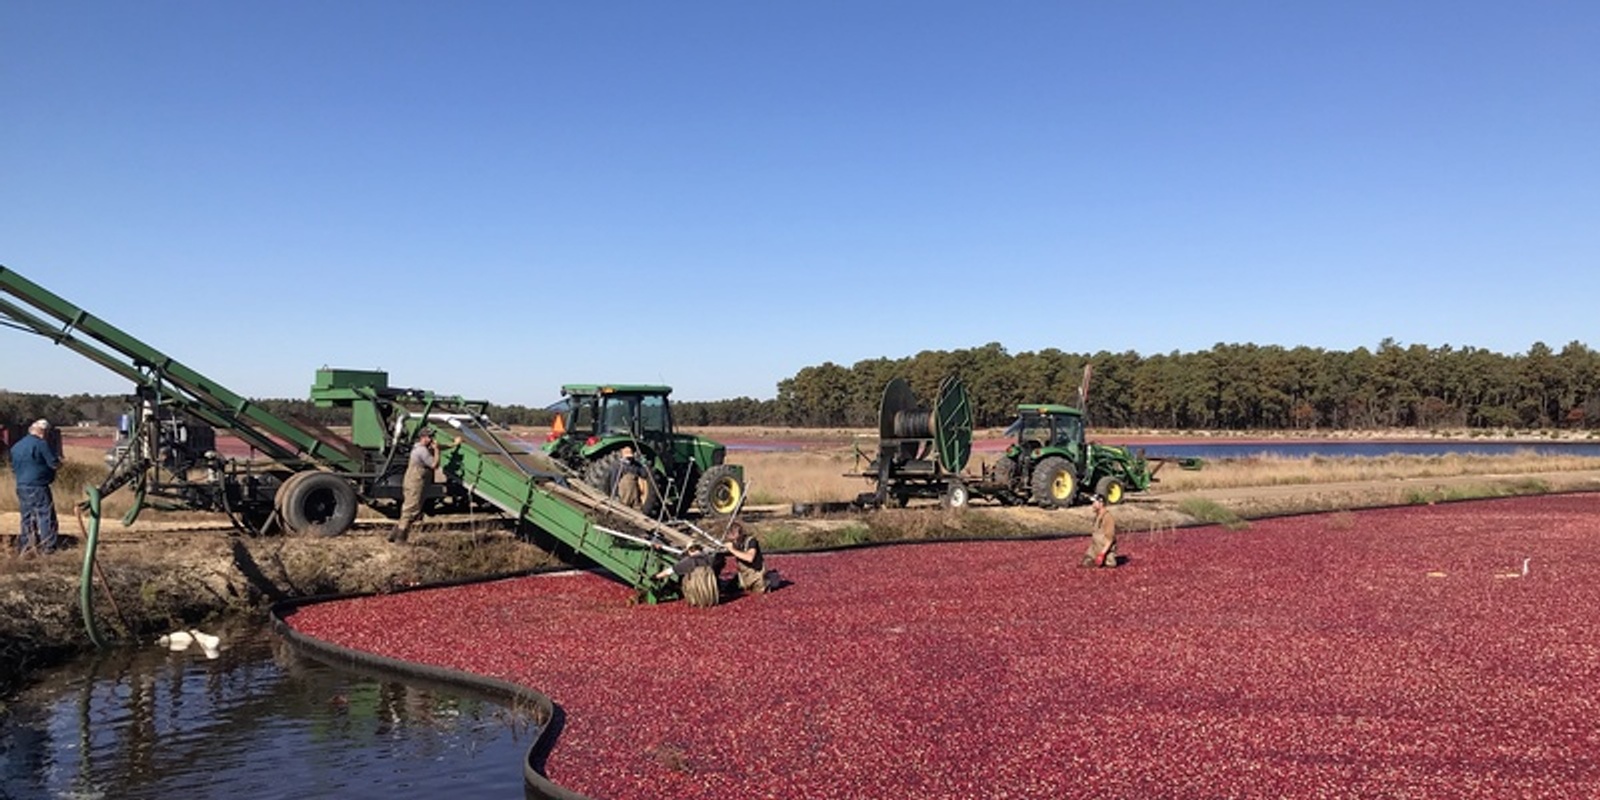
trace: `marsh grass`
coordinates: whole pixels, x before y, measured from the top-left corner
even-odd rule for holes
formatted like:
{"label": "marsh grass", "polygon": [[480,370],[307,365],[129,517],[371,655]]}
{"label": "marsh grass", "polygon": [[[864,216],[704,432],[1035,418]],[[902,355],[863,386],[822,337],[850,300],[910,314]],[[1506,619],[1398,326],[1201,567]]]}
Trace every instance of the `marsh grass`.
{"label": "marsh grass", "polygon": [[[1152,492],[1378,481],[1395,479],[1436,478],[1477,475],[1502,476],[1533,473],[1600,470],[1600,459],[1575,456],[1544,456],[1528,450],[1506,455],[1474,455],[1288,458],[1271,456],[1207,462],[1203,470],[1187,471],[1169,465],[1158,473]],[[732,459],[744,465],[752,504],[807,503],[850,500],[873,487],[866,478],[845,476],[865,469],[848,446],[831,445],[812,450],[735,453]],[[983,460],[975,457],[968,471],[976,472]],[[1518,493],[1528,493],[1526,486]]]}
{"label": "marsh grass", "polygon": [[1231,530],[1238,530],[1248,527],[1248,522],[1233,510],[1211,500],[1200,498],[1188,498],[1179,503],[1179,510],[1200,522],[1221,525]]}
{"label": "marsh grass", "polygon": [[1393,455],[1378,457],[1320,457],[1296,458],[1272,456],[1207,462],[1203,470],[1191,471],[1164,468],[1158,474],[1158,487],[1175,491],[1217,488],[1356,482],[1390,479],[1435,478],[1474,475],[1505,475],[1544,472],[1581,471],[1600,469],[1600,459],[1576,456],[1547,456],[1528,450],[1506,455],[1483,455],[1455,454],[1432,456]]}

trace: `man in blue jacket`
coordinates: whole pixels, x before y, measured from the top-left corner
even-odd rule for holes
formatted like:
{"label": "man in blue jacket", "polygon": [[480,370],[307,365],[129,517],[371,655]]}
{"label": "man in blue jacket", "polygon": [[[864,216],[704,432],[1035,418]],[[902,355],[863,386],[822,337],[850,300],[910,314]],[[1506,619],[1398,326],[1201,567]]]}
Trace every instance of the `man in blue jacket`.
{"label": "man in blue jacket", "polygon": [[25,553],[33,546],[41,553],[52,553],[57,547],[58,522],[50,488],[60,464],[59,458],[44,439],[50,427],[48,420],[41,419],[30,425],[28,435],[21,438],[9,451],[22,518],[21,532],[17,540],[18,554]]}

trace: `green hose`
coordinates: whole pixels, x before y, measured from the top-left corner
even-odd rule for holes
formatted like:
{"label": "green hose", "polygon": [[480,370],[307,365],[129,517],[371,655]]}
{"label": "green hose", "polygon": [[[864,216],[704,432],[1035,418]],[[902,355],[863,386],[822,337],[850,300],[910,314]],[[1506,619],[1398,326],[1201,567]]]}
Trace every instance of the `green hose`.
{"label": "green hose", "polygon": [[80,603],[86,628],[90,639],[98,649],[104,649],[109,645],[97,627],[93,609],[93,573],[101,514],[101,497],[98,489],[93,486],[87,489],[90,518],[87,528],[84,549],[84,558],[80,581]]}

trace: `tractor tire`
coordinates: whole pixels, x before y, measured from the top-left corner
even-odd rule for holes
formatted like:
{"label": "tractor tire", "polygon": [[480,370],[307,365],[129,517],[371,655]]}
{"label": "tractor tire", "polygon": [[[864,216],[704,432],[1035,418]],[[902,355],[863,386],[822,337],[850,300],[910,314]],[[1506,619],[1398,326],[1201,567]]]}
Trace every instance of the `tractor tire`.
{"label": "tractor tire", "polygon": [[1019,467],[1018,461],[1014,458],[1009,456],[1001,456],[996,462],[993,469],[993,480],[1002,487],[1010,488],[1017,475]]}
{"label": "tractor tire", "polygon": [[307,471],[293,476],[280,491],[279,506],[284,524],[292,533],[325,537],[337,536],[347,531],[353,523],[357,512],[358,500],[355,488],[348,480],[332,473]]}
{"label": "tractor tire", "polygon": [[[623,486],[618,473],[624,459],[619,449],[615,450],[588,464],[584,471],[582,480],[604,494],[644,513],[653,515],[658,500],[653,482],[648,479],[642,491],[632,487]],[[636,480],[635,474],[627,476]]]}
{"label": "tractor tire", "polygon": [[1073,467],[1067,460],[1058,456],[1051,456],[1042,460],[1035,466],[1032,476],[1032,497],[1035,503],[1042,508],[1069,507],[1077,494],[1077,476]]}
{"label": "tractor tire", "polygon": [[733,513],[740,505],[745,496],[745,488],[739,479],[735,470],[730,465],[717,465],[706,470],[699,478],[696,484],[696,503],[702,513],[708,516],[726,516]]}
{"label": "tractor tire", "polygon": [[970,492],[967,486],[961,481],[957,479],[951,479],[942,498],[942,505],[947,509],[960,509],[966,507],[970,499]]}
{"label": "tractor tire", "polygon": [[1096,493],[1102,497],[1107,505],[1116,505],[1122,503],[1125,498],[1126,486],[1120,479],[1108,476],[1100,479],[1096,485]]}

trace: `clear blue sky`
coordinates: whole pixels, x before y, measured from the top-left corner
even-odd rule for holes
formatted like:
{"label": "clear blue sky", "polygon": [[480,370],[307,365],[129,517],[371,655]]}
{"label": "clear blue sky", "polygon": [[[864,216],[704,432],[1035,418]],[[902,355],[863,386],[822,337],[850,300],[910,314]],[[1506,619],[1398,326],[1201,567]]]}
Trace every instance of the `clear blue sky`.
{"label": "clear blue sky", "polygon": [[[545,405],[564,381],[668,382],[680,399],[772,398],[778,381],[807,366],[1002,343],[1008,350],[1188,352],[1230,341],[1349,350],[1383,340],[1523,353],[1535,341],[1600,343],[1600,2],[822,2],[158,2],[11,2],[0,5],[0,262],[249,397],[302,397],[319,365],[388,369],[393,383],[507,403]],[[0,328],[0,388],[30,392],[125,392],[126,383],[64,349]]]}

